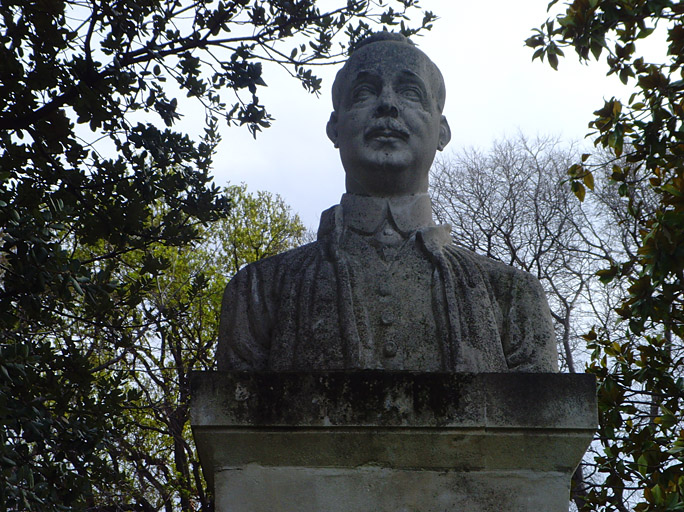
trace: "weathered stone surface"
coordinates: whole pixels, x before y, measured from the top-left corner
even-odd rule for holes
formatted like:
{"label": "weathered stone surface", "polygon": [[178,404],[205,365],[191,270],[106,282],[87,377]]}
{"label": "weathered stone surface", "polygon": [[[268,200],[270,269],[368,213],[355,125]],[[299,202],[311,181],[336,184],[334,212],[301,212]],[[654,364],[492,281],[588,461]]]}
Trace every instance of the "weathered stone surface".
{"label": "weathered stone surface", "polygon": [[596,411],[593,407],[594,379],[590,375],[542,374],[469,374],[366,371],[362,372],[222,372],[200,373],[193,375],[193,422],[207,426],[224,425],[251,427],[269,426],[328,427],[362,426],[413,427],[462,427],[485,426],[491,427],[550,428],[557,426],[582,429],[595,427]]}
{"label": "weathered stone surface", "polygon": [[567,475],[558,473],[512,472],[484,472],[470,473],[447,471],[416,471],[366,467],[352,470],[320,468],[279,468],[249,466],[238,469],[226,469],[226,478],[221,478],[216,498],[223,499],[226,507],[216,509],[234,512],[270,512],[274,511],[319,512],[550,512],[568,510],[568,492]]}
{"label": "weathered stone surface", "polygon": [[326,129],[329,137],[339,150],[346,177],[346,192],[339,205],[323,212],[316,242],[246,267],[225,288],[217,355],[219,370],[332,370],[367,369],[469,372],[551,372],[557,370],[556,344],[548,306],[539,282],[532,275],[452,245],[449,225],[435,226],[427,191],[430,166],[435,156],[450,140],[450,129],[442,111],[446,90],[439,70],[426,55],[402,37],[379,34],[355,51],[337,75],[333,88],[333,111]]}
{"label": "weathered stone surface", "polygon": [[206,373],[193,376],[192,427],[205,472],[215,482],[218,512],[233,512],[269,510],[326,511],[456,511],[489,512],[505,510],[567,511],[570,477],[590,441],[596,425],[595,386],[592,376],[553,374],[452,374],[369,371],[365,372],[283,373]]}

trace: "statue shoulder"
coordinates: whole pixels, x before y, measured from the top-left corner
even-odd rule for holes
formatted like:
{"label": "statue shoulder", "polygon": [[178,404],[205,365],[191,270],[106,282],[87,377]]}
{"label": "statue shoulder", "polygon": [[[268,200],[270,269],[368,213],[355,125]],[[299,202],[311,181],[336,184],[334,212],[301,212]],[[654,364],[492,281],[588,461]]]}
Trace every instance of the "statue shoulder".
{"label": "statue shoulder", "polygon": [[235,275],[234,279],[241,278],[246,280],[248,275],[258,275],[264,273],[270,274],[303,268],[303,265],[318,258],[330,259],[330,248],[336,245],[334,241],[338,235],[337,231],[341,221],[341,208],[338,204],[322,212],[320,225],[318,231],[318,240],[260,260],[245,266]]}
{"label": "statue shoulder", "polygon": [[537,278],[528,272],[505,263],[452,244],[448,248],[447,255],[451,254],[451,258],[457,258],[462,262],[467,262],[472,266],[479,269],[488,279],[491,284],[494,288],[507,288],[514,284],[525,287],[531,287],[536,288],[541,286]]}
{"label": "statue shoulder", "polygon": [[321,242],[315,241],[272,256],[267,257],[246,265],[239,270],[233,279],[245,278],[249,275],[275,274],[290,269],[296,269],[318,255],[322,249]]}

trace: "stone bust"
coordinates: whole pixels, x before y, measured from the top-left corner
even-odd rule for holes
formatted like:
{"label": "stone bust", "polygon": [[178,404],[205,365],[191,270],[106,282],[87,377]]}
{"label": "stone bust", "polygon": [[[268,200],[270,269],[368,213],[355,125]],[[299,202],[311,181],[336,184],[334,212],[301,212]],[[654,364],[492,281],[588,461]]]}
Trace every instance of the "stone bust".
{"label": "stone bust", "polygon": [[217,355],[219,370],[326,370],[375,369],[438,372],[557,372],[556,343],[547,301],[536,277],[452,244],[449,225],[434,225],[428,190],[429,170],[437,150],[442,150],[452,137],[443,110],[446,89],[439,68],[404,36],[381,31],[360,42],[338,74],[333,85],[333,112],[327,125],[327,135],[339,150],[346,177],[346,191],[339,204],[322,213],[317,241],[244,267],[227,285],[223,300]]}

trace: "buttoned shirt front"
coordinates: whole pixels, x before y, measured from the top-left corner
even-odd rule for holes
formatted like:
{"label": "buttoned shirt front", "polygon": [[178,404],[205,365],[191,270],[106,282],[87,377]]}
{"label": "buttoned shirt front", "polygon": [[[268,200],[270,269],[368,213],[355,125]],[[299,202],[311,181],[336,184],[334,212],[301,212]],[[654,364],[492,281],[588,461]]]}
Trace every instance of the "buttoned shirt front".
{"label": "buttoned shirt front", "polygon": [[440,343],[432,295],[434,267],[428,254],[416,240],[417,231],[436,226],[432,220],[430,199],[427,194],[390,198],[370,197],[346,194],[341,199],[343,230],[340,247],[344,261],[349,268],[354,309],[359,335],[359,363],[363,368],[423,371],[439,371],[445,369]]}

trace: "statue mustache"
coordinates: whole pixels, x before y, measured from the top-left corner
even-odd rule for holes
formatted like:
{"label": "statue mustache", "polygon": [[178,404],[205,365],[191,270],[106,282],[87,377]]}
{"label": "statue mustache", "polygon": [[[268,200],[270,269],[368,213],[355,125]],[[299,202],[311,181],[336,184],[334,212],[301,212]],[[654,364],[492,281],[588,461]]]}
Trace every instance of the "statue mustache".
{"label": "statue mustache", "polygon": [[402,123],[392,119],[388,119],[374,124],[367,129],[364,134],[365,138],[371,138],[379,136],[389,136],[404,139],[408,139],[409,133]]}

